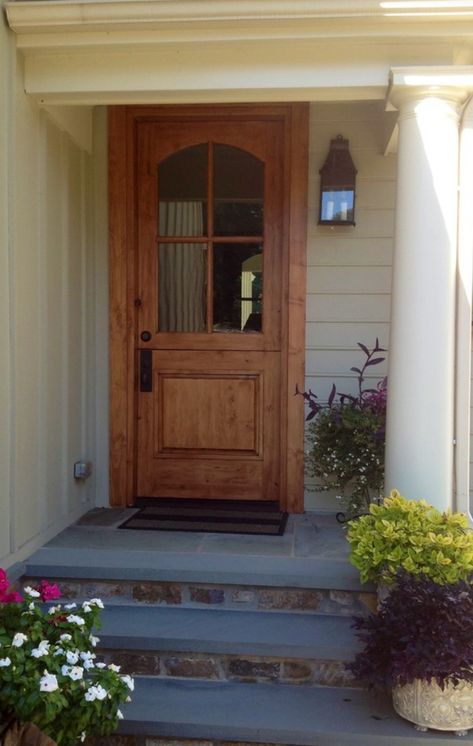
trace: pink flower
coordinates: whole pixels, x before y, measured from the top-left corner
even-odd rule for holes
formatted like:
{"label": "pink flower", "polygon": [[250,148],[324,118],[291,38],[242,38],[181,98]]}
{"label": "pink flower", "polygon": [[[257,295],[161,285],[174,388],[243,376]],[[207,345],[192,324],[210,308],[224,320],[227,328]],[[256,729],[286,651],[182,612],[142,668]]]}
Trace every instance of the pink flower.
{"label": "pink flower", "polygon": [[49,584],[47,580],[42,580],[38,588],[39,592],[40,592],[42,601],[51,601],[60,598],[61,594],[58,584]]}
{"label": "pink flower", "polygon": [[6,572],[4,570],[0,568],[0,595],[2,595],[6,592],[9,587],[10,584],[7,578]]}
{"label": "pink flower", "polygon": [[5,571],[0,567],[0,604],[13,603],[18,603],[23,601],[21,595],[16,592],[8,592],[10,585]]}
{"label": "pink flower", "polygon": [[23,601],[23,597],[17,592],[12,592],[7,594],[3,594],[0,598],[0,603],[20,603]]}

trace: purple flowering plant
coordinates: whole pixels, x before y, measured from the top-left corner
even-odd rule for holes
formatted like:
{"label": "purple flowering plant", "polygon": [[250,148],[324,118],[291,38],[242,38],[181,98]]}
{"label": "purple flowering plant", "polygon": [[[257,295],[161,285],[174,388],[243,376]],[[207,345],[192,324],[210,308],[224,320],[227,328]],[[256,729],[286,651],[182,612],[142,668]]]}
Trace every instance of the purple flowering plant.
{"label": "purple flowering plant", "polygon": [[366,387],[365,382],[368,371],[385,360],[385,349],[380,346],[378,338],[371,350],[362,342],[357,343],[365,358],[362,367],[354,366],[350,369],[357,376],[358,390],[356,394],[340,393],[333,384],[327,403],[323,403],[311,390],[306,392],[296,391],[304,397],[308,410],[306,418],[308,424],[306,436],[307,445],[305,462],[307,474],[316,480],[315,487],[324,491],[335,490],[349,516],[368,510],[370,504],[379,500],[382,492],[384,480],[384,455],[386,420],[387,378],[381,378],[374,387]]}

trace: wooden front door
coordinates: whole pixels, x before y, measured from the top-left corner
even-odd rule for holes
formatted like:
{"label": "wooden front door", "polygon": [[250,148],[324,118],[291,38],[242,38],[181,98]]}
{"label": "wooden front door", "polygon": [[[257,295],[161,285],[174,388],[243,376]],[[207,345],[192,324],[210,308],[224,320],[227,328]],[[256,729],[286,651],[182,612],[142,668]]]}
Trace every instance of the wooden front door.
{"label": "wooden front door", "polygon": [[303,387],[305,279],[304,264],[307,149],[307,109],[306,105],[249,107],[113,107],[110,112],[111,363],[111,468],[112,504],[132,504],[136,497],[273,500],[295,512],[302,509],[302,455],[303,417],[302,398],[294,396],[296,385]]}
{"label": "wooden front door", "polygon": [[281,313],[282,309],[281,258],[284,207],[283,198],[283,129],[281,121],[178,121],[140,123],[137,131],[138,327],[138,355],[141,377],[138,405],[138,455],[137,492],[140,497],[182,497],[260,500],[280,500],[280,461]]}

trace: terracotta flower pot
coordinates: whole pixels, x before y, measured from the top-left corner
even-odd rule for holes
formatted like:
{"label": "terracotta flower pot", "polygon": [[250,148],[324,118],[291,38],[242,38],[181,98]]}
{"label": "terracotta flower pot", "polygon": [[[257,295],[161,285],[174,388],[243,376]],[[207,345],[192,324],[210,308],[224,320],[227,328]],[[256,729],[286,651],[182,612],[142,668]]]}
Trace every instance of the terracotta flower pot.
{"label": "terracotta flower pot", "polygon": [[416,728],[424,731],[430,728],[443,731],[452,731],[459,735],[465,735],[468,729],[473,728],[473,684],[466,681],[460,681],[455,687],[451,682],[447,682],[443,691],[437,683],[418,679],[407,685],[393,687],[393,707],[399,715],[415,724]]}

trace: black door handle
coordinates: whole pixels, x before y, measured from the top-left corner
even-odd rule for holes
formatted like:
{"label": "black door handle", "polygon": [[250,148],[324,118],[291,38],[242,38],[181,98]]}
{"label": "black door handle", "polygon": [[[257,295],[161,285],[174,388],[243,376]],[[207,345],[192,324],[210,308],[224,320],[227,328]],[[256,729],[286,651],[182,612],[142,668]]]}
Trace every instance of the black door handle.
{"label": "black door handle", "polygon": [[140,350],[140,368],[139,372],[140,384],[140,392],[152,392],[152,350]]}

